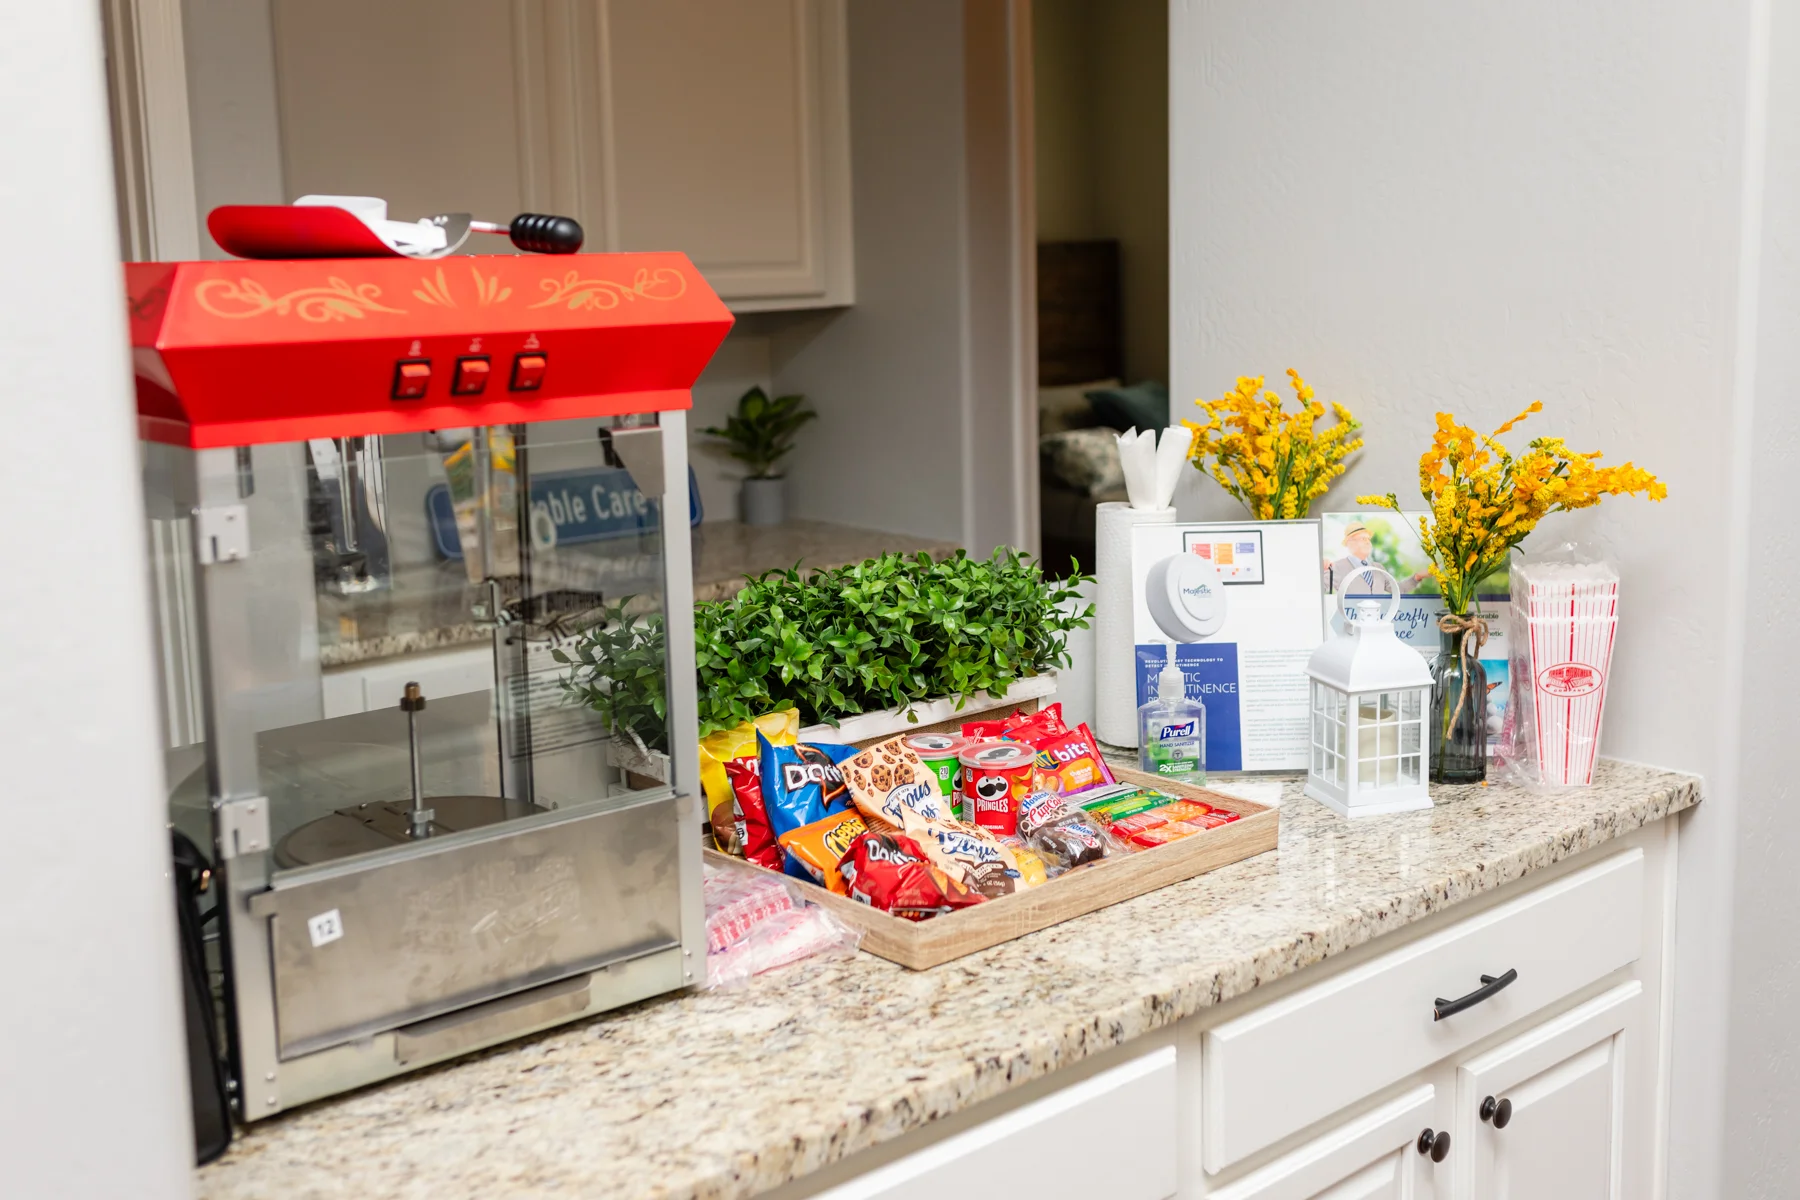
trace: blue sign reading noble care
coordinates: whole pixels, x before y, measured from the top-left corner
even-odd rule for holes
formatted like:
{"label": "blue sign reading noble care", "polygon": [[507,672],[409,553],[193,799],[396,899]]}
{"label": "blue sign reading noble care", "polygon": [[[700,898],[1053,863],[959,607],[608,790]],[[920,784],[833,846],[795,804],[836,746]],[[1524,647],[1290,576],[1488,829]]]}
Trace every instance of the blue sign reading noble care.
{"label": "blue sign reading noble care", "polygon": [[[531,506],[535,514],[547,515],[555,530],[557,545],[577,544],[652,532],[659,528],[656,510],[639,489],[625,468],[600,468],[542,473],[531,480]],[[427,514],[438,553],[449,560],[463,557],[449,490],[444,483],[431,486],[426,495]],[[698,526],[703,514],[694,472],[688,469],[690,524]]]}

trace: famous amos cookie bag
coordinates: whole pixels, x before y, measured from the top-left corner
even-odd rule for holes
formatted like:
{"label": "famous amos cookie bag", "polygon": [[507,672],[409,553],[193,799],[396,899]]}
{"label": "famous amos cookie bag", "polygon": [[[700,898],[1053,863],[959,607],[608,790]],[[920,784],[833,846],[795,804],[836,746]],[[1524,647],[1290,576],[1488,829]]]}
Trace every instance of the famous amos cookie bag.
{"label": "famous amos cookie bag", "polygon": [[927,820],[951,820],[950,806],[938,789],[936,772],[927,767],[917,752],[905,745],[905,736],[896,736],[854,753],[843,765],[845,780],[856,805],[866,815],[905,829],[907,814]]}

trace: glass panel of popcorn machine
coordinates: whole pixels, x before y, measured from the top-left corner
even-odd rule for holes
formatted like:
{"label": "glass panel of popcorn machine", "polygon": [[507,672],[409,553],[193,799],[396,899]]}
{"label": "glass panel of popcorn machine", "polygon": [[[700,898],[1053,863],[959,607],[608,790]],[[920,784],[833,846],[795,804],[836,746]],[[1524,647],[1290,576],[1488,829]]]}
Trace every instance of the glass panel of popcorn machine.
{"label": "glass panel of popcorn machine", "polygon": [[[613,446],[615,431],[655,425],[637,416],[254,446],[250,461],[259,482],[249,500],[253,544],[234,585],[246,588],[246,631],[235,650],[207,589],[202,639],[215,657],[287,647],[267,679],[245,675],[220,702],[253,715],[259,786],[269,798],[277,868],[295,869],[459,835],[580,805],[621,803],[632,785],[663,787],[669,733],[662,633],[664,570],[659,506],[645,496]],[[210,788],[205,769],[192,769],[174,790],[175,820],[203,831]],[[198,761],[198,748],[171,751],[171,763]]]}

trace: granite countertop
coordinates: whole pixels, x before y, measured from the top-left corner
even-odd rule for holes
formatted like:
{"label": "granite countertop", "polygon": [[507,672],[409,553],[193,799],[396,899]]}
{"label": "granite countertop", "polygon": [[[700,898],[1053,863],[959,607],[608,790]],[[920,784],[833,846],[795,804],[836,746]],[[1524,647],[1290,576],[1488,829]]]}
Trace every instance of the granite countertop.
{"label": "granite countertop", "polygon": [[[491,628],[470,620],[470,606],[483,597],[482,591],[468,582],[463,563],[456,561],[397,569],[391,590],[354,597],[319,596],[322,643],[319,663],[326,668],[356,665],[391,657],[482,642],[491,637]],[[692,530],[694,599],[699,602],[728,598],[743,588],[749,577],[769,570],[800,565],[809,569],[827,569],[856,563],[885,552],[948,554],[958,548],[954,542],[803,520],[791,520],[779,526],[753,527],[734,522],[704,523]],[[626,592],[652,585],[640,582]]]}
{"label": "granite countertop", "polygon": [[781,968],[742,988],[658,999],[256,1124],[221,1161],[197,1173],[201,1200],[486,1197],[732,1198],[750,1196],[1458,904],[1698,803],[1696,776],[1603,761],[1592,788],[1548,796],[1502,786],[1434,789],[1434,809],[1349,823],[1301,796],[1298,779],[1217,780],[1214,785],[1258,799],[1282,796],[1280,849],[919,974],[867,955]]}

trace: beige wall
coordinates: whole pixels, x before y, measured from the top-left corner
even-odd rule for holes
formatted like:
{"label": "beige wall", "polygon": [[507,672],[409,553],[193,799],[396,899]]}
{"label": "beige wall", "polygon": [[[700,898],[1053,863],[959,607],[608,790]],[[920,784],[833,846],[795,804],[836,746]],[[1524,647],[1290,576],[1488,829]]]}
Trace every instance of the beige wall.
{"label": "beige wall", "polygon": [[1129,379],[1169,379],[1168,260],[1168,50],[1166,5],[1159,0],[1033,0],[1037,215],[1039,240],[1114,238],[1121,243],[1125,324],[1125,370]]}

